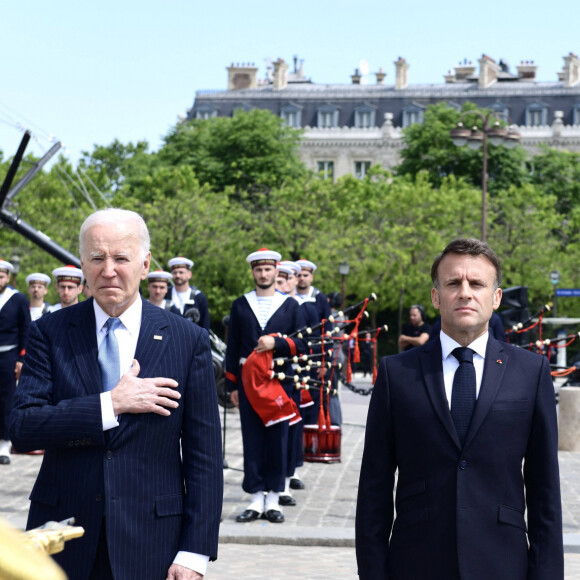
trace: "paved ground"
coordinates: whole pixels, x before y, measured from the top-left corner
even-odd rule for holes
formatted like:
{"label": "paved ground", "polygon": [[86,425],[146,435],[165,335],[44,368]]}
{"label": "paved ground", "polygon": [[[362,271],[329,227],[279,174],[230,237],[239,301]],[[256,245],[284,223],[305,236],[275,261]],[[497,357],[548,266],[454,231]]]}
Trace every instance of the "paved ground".
{"label": "paved ground", "polygon": [[[260,521],[244,524],[235,523],[235,516],[246,508],[247,497],[241,490],[242,451],[239,419],[236,409],[226,413],[226,457],[224,506],[219,558],[211,564],[206,577],[210,580],[228,580],[243,577],[248,579],[287,580],[298,577],[308,580],[356,580],[356,565],[354,553],[354,522],[356,491],[364,438],[364,427],[369,397],[354,394],[343,388],[342,395],[343,417],[341,462],[332,464],[306,463],[300,473],[308,488],[294,493],[299,505],[285,508],[286,522],[281,525]],[[580,453],[560,452],[566,556],[566,580],[580,580]],[[28,506],[28,497],[42,458],[38,456],[15,455],[10,466],[0,466],[0,516],[18,527],[24,527]],[[370,379],[357,376],[355,382],[362,387],[370,387]]]}

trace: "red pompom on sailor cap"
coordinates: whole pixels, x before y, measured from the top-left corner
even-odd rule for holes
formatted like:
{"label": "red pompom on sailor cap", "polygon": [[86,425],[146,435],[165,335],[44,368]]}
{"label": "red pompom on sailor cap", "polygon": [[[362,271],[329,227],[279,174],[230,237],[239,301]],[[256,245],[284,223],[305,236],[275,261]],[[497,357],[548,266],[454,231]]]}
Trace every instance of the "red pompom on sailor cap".
{"label": "red pompom on sailor cap", "polygon": [[74,282],[78,284],[82,284],[84,278],[82,270],[72,265],[68,265],[61,267],[57,268],[52,271],[52,274],[58,282],[61,281],[70,281]]}
{"label": "red pompom on sailor cap", "polygon": [[317,267],[314,263],[308,260],[304,259],[300,259],[295,262],[303,269],[309,270],[313,273],[316,271]]}
{"label": "red pompom on sailor cap", "polygon": [[246,260],[251,266],[253,268],[259,265],[270,265],[277,266],[277,264],[281,259],[281,254],[275,251],[270,250],[266,248],[262,248],[257,251],[252,253],[247,256]]}
{"label": "red pompom on sailor cap", "polygon": [[158,282],[165,282],[169,283],[172,279],[171,273],[159,269],[148,273],[147,278],[147,283]]}
{"label": "red pompom on sailor cap", "polygon": [[13,264],[9,262],[4,260],[0,260],[0,271],[3,271],[7,273],[12,273],[14,269],[14,268]]}

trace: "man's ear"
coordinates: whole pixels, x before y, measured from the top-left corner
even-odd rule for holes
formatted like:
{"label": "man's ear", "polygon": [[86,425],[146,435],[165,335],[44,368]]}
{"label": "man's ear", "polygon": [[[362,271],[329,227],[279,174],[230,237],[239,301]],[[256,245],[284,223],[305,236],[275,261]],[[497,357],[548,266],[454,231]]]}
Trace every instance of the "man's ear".
{"label": "man's ear", "polygon": [[500,306],[502,295],[502,290],[501,288],[497,288],[494,292],[493,301],[493,309],[495,310]]}
{"label": "man's ear", "polygon": [[435,309],[439,309],[439,293],[437,289],[436,288],[432,288],[431,293],[431,297],[432,303]]}

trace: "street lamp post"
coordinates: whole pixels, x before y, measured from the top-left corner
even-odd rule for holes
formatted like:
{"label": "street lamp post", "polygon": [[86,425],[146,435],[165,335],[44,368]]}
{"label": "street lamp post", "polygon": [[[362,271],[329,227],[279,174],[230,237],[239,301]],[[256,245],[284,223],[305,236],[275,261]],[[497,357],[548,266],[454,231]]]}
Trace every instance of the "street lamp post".
{"label": "street lamp post", "polygon": [[339,273],[342,277],[341,284],[341,309],[344,309],[345,305],[346,291],[346,277],[349,273],[350,265],[346,262],[341,262],[339,265]]}
{"label": "street lamp post", "polygon": [[[466,111],[460,117],[456,128],[453,129],[449,132],[453,142],[456,146],[462,146],[466,145],[473,150],[479,149],[483,145],[482,191],[481,241],[486,242],[487,186],[487,163],[488,139],[494,146],[503,145],[510,149],[516,147],[520,140],[520,134],[512,127],[507,129],[501,125],[498,118],[498,114],[490,111],[485,116],[481,113],[477,111]],[[468,115],[475,115],[480,118],[482,125],[481,131],[474,125],[471,130],[465,128],[461,120]]]}
{"label": "street lamp post", "polygon": [[555,270],[550,273],[550,280],[553,285],[554,289],[553,313],[553,317],[557,319],[557,286],[560,280],[560,271]]}

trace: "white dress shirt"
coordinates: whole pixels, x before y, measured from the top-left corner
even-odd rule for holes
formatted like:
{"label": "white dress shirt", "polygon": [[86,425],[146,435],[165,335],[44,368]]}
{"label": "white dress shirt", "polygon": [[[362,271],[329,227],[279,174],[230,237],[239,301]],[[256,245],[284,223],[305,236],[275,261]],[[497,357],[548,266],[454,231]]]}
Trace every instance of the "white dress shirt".
{"label": "white dress shirt", "polygon": [[[452,354],[453,350],[461,345],[442,331],[441,330],[440,335],[442,354],[442,363],[446,398],[451,409],[451,397],[454,374],[459,366],[459,362]],[[479,395],[482,380],[486,350],[489,333],[487,330],[484,334],[467,346],[474,351],[473,361],[476,375],[476,400]]]}
{"label": "white dress shirt", "polygon": [[[119,380],[131,367],[135,354],[140,330],[142,315],[142,301],[140,297],[119,317],[121,324],[114,332],[119,345],[120,373]],[[174,559],[175,563],[193,570],[205,576],[209,560],[209,556],[190,552],[179,551]],[[111,391],[101,393],[101,404],[103,427],[105,431],[119,426],[118,418],[114,414]],[[93,300],[96,322],[97,344],[99,348],[107,333],[105,324],[110,316]]]}

